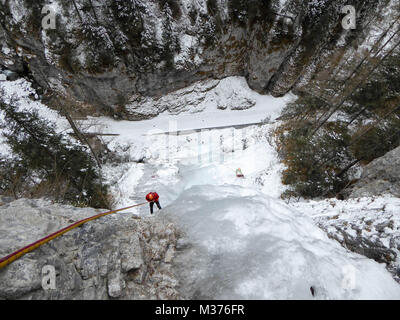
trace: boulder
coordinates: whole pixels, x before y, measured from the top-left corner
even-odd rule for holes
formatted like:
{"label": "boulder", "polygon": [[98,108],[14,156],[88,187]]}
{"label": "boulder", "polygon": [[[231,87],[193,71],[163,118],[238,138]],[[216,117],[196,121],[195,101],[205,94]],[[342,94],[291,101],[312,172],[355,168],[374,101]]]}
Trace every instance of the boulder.
{"label": "boulder", "polygon": [[398,197],[400,197],[400,146],[385,155],[373,161],[364,168],[360,178],[352,187],[345,191],[349,198],[356,198],[374,196],[378,196],[388,194]]}

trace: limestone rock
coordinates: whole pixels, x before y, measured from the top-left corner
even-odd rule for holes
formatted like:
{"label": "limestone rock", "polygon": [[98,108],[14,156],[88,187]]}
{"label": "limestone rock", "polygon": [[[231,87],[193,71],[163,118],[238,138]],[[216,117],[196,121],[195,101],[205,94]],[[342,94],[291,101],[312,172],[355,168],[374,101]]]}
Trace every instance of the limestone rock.
{"label": "limestone rock", "polygon": [[386,194],[390,194],[400,198],[400,146],[385,155],[373,161],[364,168],[360,180],[345,192],[350,193],[349,198],[355,198],[373,196],[377,196]]}
{"label": "limestone rock", "polygon": [[[190,86],[200,81],[237,76],[245,76],[250,87],[260,93],[270,93],[278,97],[300,86],[303,80],[309,77],[316,65],[325,63],[320,58],[328,58],[335,53],[334,47],[351,52],[355,43],[359,44],[370,30],[367,26],[371,14],[379,14],[388,1],[355,2],[359,12],[357,24],[363,26],[352,31],[351,36],[340,25],[342,19],[341,8],[347,4],[347,0],[319,1],[287,0],[283,1],[167,1],[174,4],[169,10],[158,1],[140,0],[134,1],[104,0],[92,10],[78,10],[88,4],[83,0],[69,2],[58,0],[51,2],[57,16],[56,30],[44,30],[41,26],[43,9],[40,2],[6,0],[1,3],[4,23],[0,25],[0,67],[30,78],[44,91],[53,90],[91,107],[86,111],[100,115],[112,113],[115,117],[139,120],[154,117],[165,110],[166,105],[160,102],[151,108],[140,106],[165,95]],[[250,107],[252,102],[248,101],[233,107]],[[229,108],[225,104],[220,104],[219,108]],[[350,41],[340,42],[347,37]]]}
{"label": "limestone rock", "polygon": [[[161,298],[176,299],[181,298],[177,289],[177,281],[173,275],[171,263],[161,263],[163,259],[172,262],[177,237],[174,225],[166,220],[158,217],[144,218],[132,217],[128,215],[112,215],[93,221],[69,232],[28,254],[6,267],[0,270],[0,299],[82,299],[86,300],[123,299],[157,299]],[[32,200],[22,199],[15,201],[2,197],[3,204],[0,208],[0,257],[5,256],[64,227],[70,225],[72,221],[77,221],[96,214],[96,210],[88,208],[80,209],[51,203],[44,200]],[[44,290],[42,286],[42,268],[50,265],[56,269],[55,290]]]}

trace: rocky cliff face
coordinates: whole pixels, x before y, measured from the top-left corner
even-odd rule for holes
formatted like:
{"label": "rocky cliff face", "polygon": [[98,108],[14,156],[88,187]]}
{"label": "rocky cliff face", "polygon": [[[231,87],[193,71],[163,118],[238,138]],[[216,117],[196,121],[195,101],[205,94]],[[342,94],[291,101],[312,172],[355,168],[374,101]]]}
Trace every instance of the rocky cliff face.
{"label": "rocky cliff face", "polygon": [[340,11],[349,1],[308,0],[265,1],[255,0],[202,0],[198,1],[182,0],[95,0],[53,1],[51,7],[56,14],[56,28],[47,30],[42,29],[42,9],[48,1],[2,0],[0,4],[0,37],[2,45],[0,53],[0,67],[32,78],[42,92],[56,91],[74,100],[94,106],[97,114],[109,114],[134,120],[151,117],[158,112],[144,112],[137,106],[149,99],[157,99],[162,95],[188,86],[198,81],[209,79],[220,79],[230,76],[245,76],[251,88],[261,93],[269,93],[280,96],[299,86],[323,60],[338,50],[342,52],[355,44],[355,39],[364,37],[368,30],[368,20],[371,15],[379,16],[379,7],[390,1],[351,1],[358,10],[358,30],[345,31],[341,24],[344,16]]}
{"label": "rocky cliff face", "polygon": [[[0,270],[0,299],[83,299],[87,300],[106,299],[176,299],[180,298],[177,288],[178,283],[171,270],[171,263],[174,256],[177,232],[172,224],[159,218],[139,218],[125,212],[120,215],[110,216],[91,222],[58,238]],[[32,200],[22,199],[12,202],[3,197],[0,202],[0,256],[5,256],[16,250],[72,223],[95,214],[94,209],[81,209],[53,204],[43,200]],[[44,290],[42,286],[42,268],[48,265],[55,267],[56,273],[55,290]]]}
{"label": "rocky cliff face", "polygon": [[373,161],[363,168],[363,171],[359,180],[354,184],[343,192],[347,197],[352,198],[369,197],[373,196],[390,195],[400,198],[400,146],[385,155]]}

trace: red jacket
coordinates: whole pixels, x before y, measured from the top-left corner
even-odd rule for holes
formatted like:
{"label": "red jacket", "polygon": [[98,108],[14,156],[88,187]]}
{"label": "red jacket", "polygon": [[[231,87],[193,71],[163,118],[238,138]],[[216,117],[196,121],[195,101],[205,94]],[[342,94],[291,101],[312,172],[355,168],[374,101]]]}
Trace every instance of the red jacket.
{"label": "red jacket", "polygon": [[[153,192],[151,193],[150,193],[146,196],[146,200],[149,202],[155,202],[159,200],[159,195],[157,193]],[[150,196],[151,194],[153,197],[153,198],[151,201]]]}

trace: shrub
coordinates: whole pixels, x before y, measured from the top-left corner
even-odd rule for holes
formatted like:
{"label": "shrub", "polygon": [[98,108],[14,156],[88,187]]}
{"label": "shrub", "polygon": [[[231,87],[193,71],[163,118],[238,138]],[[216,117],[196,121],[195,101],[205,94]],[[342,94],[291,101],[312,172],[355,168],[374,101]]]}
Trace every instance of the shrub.
{"label": "shrub", "polygon": [[350,163],[353,159],[347,148],[350,138],[346,125],[339,123],[332,123],[317,135],[312,138],[308,137],[312,127],[312,122],[305,122],[303,125],[289,131],[283,131],[278,137],[278,144],[280,147],[280,153],[287,168],[283,173],[282,178],[283,183],[291,186],[293,194],[307,198],[324,196],[328,194],[336,194],[348,183],[348,177],[346,174],[339,176],[338,175],[342,170],[344,164]]}
{"label": "shrub", "polygon": [[384,126],[361,128],[359,133],[356,134],[356,138],[351,145],[350,149],[356,159],[368,163],[394,149],[400,144],[400,121],[395,119],[395,123],[388,123]]}
{"label": "shrub", "polygon": [[[322,88],[320,81],[315,84],[310,83],[304,88],[314,93],[313,95],[303,92],[296,101],[287,105],[280,119],[286,121],[277,131],[278,143],[280,154],[287,168],[283,174],[283,182],[290,186],[290,190],[283,196],[290,196],[294,195],[308,197],[323,196],[336,193],[346,186],[351,178],[351,168],[358,163],[366,164],[383,155],[400,145],[400,49],[395,47],[393,53],[378,63],[377,59],[363,59],[363,65],[359,65],[361,57],[354,58],[354,63],[342,64],[342,73],[349,75],[348,79],[337,79],[329,75],[325,77]],[[335,94],[335,99],[326,103],[314,95],[327,95],[322,93]],[[365,78],[365,65],[376,64],[376,69]],[[354,93],[341,104],[336,104],[348,94],[347,87],[356,89]],[[332,118],[327,120],[312,137],[310,133],[325,120],[325,116],[330,114]],[[311,17],[314,13],[319,17],[322,13],[318,10],[313,13],[313,6],[309,6]],[[329,113],[333,105],[339,107],[333,115]]]}
{"label": "shrub", "polygon": [[314,116],[317,111],[324,110],[328,108],[327,104],[322,100],[320,98],[309,95],[301,95],[297,100],[286,105],[282,112],[281,118],[287,120],[297,118],[301,118],[303,119],[310,115]]}

